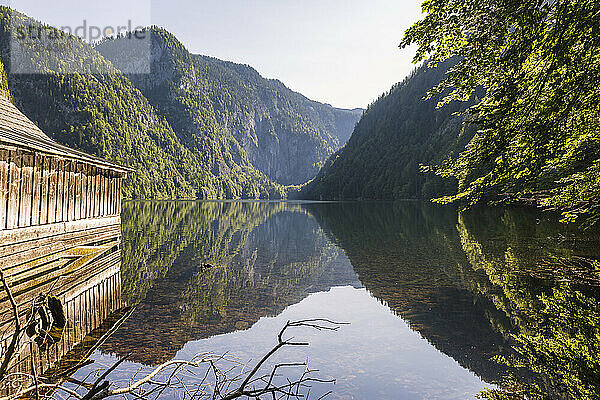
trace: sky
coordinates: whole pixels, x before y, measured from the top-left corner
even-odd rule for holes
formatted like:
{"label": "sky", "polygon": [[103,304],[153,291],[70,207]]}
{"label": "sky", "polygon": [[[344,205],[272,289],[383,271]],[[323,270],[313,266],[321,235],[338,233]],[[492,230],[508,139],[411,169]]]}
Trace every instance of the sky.
{"label": "sky", "polygon": [[415,66],[412,62],[414,48],[399,50],[398,45],[405,29],[421,17],[420,0],[168,0],[55,0],[51,1],[29,0],[0,0],[0,4],[6,4],[35,18],[58,27],[64,26],[79,27],[85,19],[87,26],[95,25],[100,27],[126,25],[130,20],[133,27],[154,24],[165,28],[176,36],[191,52],[251,65],[265,77],[278,79],[292,89],[312,99],[344,108],[365,107],[397,82],[402,80]]}

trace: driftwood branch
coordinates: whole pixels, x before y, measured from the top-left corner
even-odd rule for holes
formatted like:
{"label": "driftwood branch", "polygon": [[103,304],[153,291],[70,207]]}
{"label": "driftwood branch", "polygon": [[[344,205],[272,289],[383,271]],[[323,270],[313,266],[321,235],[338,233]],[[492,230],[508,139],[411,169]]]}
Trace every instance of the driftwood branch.
{"label": "driftwood branch", "polygon": [[[283,338],[287,330],[294,327],[309,327],[320,331],[324,330],[337,331],[342,323],[335,322],[327,319],[307,319],[293,322],[288,321],[278,335],[278,343],[257,363],[238,388],[226,396],[222,397],[222,400],[229,400],[238,398],[244,396],[258,398],[266,394],[274,395],[278,393],[290,396],[295,396],[286,390],[301,386],[307,382],[314,382],[331,383],[335,380],[322,380],[307,377],[308,374],[315,371],[308,370],[308,363],[298,363],[278,364],[273,368],[268,380],[265,385],[258,389],[247,389],[248,384],[252,381],[256,374],[269,358],[284,346],[308,346],[309,342],[301,342],[293,341],[293,338],[287,339]],[[273,385],[273,380],[279,367],[297,367],[301,366],[307,368],[299,380],[280,386]]]}

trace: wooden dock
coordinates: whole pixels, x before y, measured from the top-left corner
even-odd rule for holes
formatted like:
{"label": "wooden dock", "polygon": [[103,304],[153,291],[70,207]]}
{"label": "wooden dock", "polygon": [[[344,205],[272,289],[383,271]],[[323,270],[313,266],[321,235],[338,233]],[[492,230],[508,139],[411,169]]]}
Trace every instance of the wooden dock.
{"label": "wooden dock", "polygon": [[[120,239],[121,187],[128,169],[58,144],[48,137],[7,99],[0,95],[0,267],[16,304],[21,328],[31,324],[31,315],[39,310],[45,299],[52,297],[60,300],[67,322],[59,337],[48,342],[41,339],[39,332],[31,338],[22,328],[19,332],[18,349],[10,364],[10,373],[29,374],[34,367],[40,375],[51,367],[91,331],[96,328],[113,312],[122,307],[120,293]],[[16,331],[14,306],[4,285],[0,284],[0,354],[4,357]]]}

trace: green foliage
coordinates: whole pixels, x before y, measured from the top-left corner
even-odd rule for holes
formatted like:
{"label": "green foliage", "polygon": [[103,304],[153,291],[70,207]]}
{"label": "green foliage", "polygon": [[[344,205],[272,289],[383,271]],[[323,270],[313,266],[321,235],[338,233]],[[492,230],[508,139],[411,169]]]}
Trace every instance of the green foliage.
{"label": "green foliage", "polygon": [[590,258],[598,256],[598,229],[583,231],[575,226],[565,228],[555,217],[527,207],[494,208],[475,207],[458,215],[452,208],[414,202],[381,203],[352,202],[337,204],[310,204],[306,206],[349,258],[362,283],[370,292],[397,313],[434,346],[488,382],[499,384],[480,394],[481,398],[501,400],[598,399],[600,395],[600,306],[598,288],[600,278],[598,262],[589,262]]}
{"label": "green foliage", "polygon": [[4,66],[0,60],[0,94],[7,97],[12,100],[8,86],[8,81],[6,73]]}
{"label": "green foliage", "polygon": [[462,129],[462,118],[454,113],[466,109],[466,104],[455,101],[446,108],[436,109],[437,99],[422,100],[428,90],[443,78],[447,69],[454,64],[453,60],[444,63],[435,68],[420,67],[402,82],[396,85],[386,94],[370,105],[357,125],[349,142],[329,159],[324,167],[313,181],[301,190],[300,197],[318,199],[403,199],[428,198],[453,192],[456,188],[456,182],[443,179],[432,173],[422,174],[421,165],[440,162],[445,158],[462,150],[472,135],[471,131]]}
{"label": "green foliage", "polygon": [[422,6],[426,16],[407,31],[401,45],[418,44],[415,61],[430,59],[435,63],[458,55],[460,61],[431,93],[440,93],[448,88],[454,89],[444,99],[466,99],[478,85],[486,89],[486,97],[469,111],[480,130],[460,156],[443,164],[439,171],[442,176],[458,178],[459,192],[440,201],[460,201],[467,206],[482,201],[514,200],[530,198],[544,205],[564,209],[567,221],[581,214],[597,215],[600,193],[598,182],[600,138],[600,2],[596,0],[495,0],[483,2],[468,0],[426,0]]}

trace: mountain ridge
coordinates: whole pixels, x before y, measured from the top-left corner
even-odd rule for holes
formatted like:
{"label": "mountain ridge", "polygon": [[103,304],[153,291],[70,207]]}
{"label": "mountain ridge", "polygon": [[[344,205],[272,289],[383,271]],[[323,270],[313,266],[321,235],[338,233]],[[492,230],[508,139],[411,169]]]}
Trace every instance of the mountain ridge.
{"label": "mountain ridge", "polygon": [[[346,141],[359,117],[357,112],[338,109],[309,99],[305,96],[286,87],[280,80],[264,78],[251,66],[218,59],[214,57],[190,53],[176,37],[164,29],[154,26],[143,31],[150,32],[151,44],[150,59],[151,71],[149,75],[127,74],[130,80],[168,120],[186,144],[192,146],[206,130],[205,126],[200,126],[193,120],[193,116],[200,115],[215,122],[220,137],[228,142],[221,142],[221,148],[234,145],[234,152],[245,152],[249,163],[279,184],[288,185],[302,184],[312,178],[328,156]],[[106,39],[94,47],[117,66],[128,61],[130,56],[125,37]],[[185,110],[189,115],[176,114],[172,110]],[[227,166],[212,166],[218,169]],[[243,157],[237,161],[245,162]]]}

